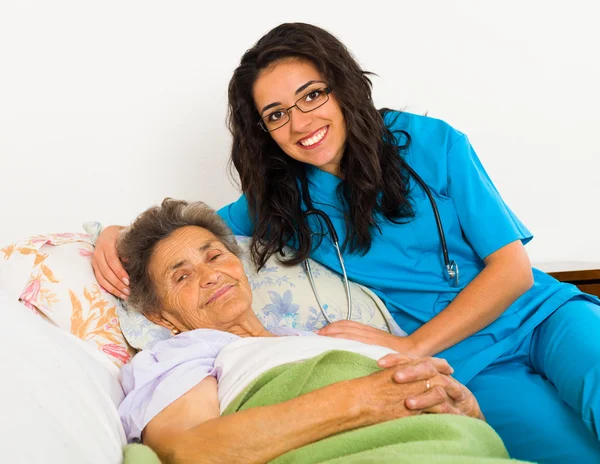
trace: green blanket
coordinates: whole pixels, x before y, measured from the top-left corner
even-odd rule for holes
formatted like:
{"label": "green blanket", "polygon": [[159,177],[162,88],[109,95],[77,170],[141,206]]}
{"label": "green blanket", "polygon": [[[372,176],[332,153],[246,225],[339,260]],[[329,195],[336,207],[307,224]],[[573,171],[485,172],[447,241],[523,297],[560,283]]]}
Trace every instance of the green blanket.
{"label": "green blanket", "polygon": [[[309,464],[314,463],[425,463],[429,464],[448,463],[466,464],[473,463],[506,463],[510,460],[500,437],[483,421],[462,416],[433,414],[407,417],[338,434],[281,455],[271,462],[278,464],[295,463]],[[248,386],[227,408],[224,415],[259,406],[266,406],[283,402],[338,381],[347,380],[371,374],[379,370],[375,361],[357,354],[341,351],[331,351],[306,361],[277,367],[262,375]],[[149,451],[138,445],[133,449],[130,444],[125,450],[125,464],[152,464],[156,461],[141,457],[140,453]]]}

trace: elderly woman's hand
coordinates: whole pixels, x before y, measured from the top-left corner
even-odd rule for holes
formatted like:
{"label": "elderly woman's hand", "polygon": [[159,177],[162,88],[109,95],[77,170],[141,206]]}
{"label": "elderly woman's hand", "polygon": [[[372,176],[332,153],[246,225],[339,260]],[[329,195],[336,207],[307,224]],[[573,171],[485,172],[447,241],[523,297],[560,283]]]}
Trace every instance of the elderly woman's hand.
{"label": "elderly woman's hand", "polygon": [[[373,424],[404,417],[408,417],[425,413],[439,413],[463,415],[468,415],[480,418],[478,407],[474,408],[466,394],[467,390],[455,380],[444,374],[439,374],[430,359],[415,360],[359,378],[349,381],[345,389],[351,393],[352,397],[356,398],[362,420],[361,426]],[[428,378],[421,373],[425,372],[432,372],[432,367],[436,374]],[[419,371],[419,375],[413,378],[411,372]],[[405,381],[404,374],[407,378],[412,377],[413,381]],[[430,365],[425,369],[419,366],[423,365]]]}
{"label": "elderly woman's hand", "polygon": [[400,384],[407,384],[425,381],[425,390],[421,393],[407,398],[405,404],[408,409],[415,411],[419,410],[425,413],[444,413],[464,415],[485,420],[476,399],[470,390],[450,376],[454,371],[446,360],[439,358],[419,358],[415,359],[397,354],[390,354],[377,361],[380,367],[388,369],[394,369],[394,381]]}

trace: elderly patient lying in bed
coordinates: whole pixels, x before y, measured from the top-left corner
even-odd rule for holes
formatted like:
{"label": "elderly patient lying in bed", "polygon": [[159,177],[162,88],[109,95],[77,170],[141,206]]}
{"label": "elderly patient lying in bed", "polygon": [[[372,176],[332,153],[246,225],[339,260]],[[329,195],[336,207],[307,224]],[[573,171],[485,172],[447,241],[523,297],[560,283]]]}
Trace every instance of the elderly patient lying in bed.
{"label": "elderly patient lying in bed", "polygon": [[[145,314],[151,320],[171,330],[175,336],[139,353],[121,372],[126,397],[119,409],[129,441],[144,440],[164,462],[265,462],[280,457],[295,462],[321,462],[335,458],[400,462],[398,458],[412,456],[409,462],[427,462],[435,454],[435,462],[493,462],[508,457],[501,441],[484,420],[472,393],[449,376],[453,371],[443,359],[408,359],[385,348],[288,329],[277,333],[267,332],[251,309],[252,293],[239,257],[240,251],[231,232],[214,211],[202,203],[191,203],[167,199],[159,206],[145,211],[120,237],[117,248],[132,282],[129,304]],[[388,369],[380,369],[375,360],[385,358]]]}

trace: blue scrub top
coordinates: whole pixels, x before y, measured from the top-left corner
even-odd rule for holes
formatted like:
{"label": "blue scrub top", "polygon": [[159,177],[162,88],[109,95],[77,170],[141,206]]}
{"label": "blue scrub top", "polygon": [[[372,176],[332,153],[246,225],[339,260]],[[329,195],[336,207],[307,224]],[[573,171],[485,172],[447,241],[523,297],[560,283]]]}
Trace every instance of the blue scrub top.
{"label": "blue scrub top", "polygon": [[[389,112],[384,119],[392,131],[404,130],[410,134],[411,142],[408,150],[402,153],[408,163],[422,178],[429,187],[436,203],[445,233],[449,257],[458,264],[460,271],[460,286],[452,287],[447,279],[441,244],[432,207],[426,193],[414,179],[409,180],[415,217],[405,224],[394,224],[379,216],[380,231],[373,230],[371,249],[364,255],[345,252],[343,256],[349,279],[369,287],[383,300],[396,322],[409,334],[441,312],[454,298],[484,267],[483,258],[517,239],[526,244],[533,237],[529,231],[506,205],[481,164],[467,137],[441,120],[407,113]],[[512,304],[497,320],[477,333],[437,355],[446,358],[455,369],[455,377],[464,384],[520,341],[564,302],[577,296],[599,302],[596,298],[585,295],[572,285],[560,283],[541,271],[534,269],[534,286]],[[330,218],[342,244],[345,237],[343,210],[336,189],[343,180],[309,165],[308,169],[310,194],[315,207],[323,210]],[[219,213],[237,235],[251,235],[253,230],[246,199],[243,195],[239,200],[221,209]],[[310,255],[313,259],[339,272],[341,268],[331,240],[324,239]],[[400,144],[404,142],[402,133],[395,132]],[[313,214],[311,221],[317,220]]]}

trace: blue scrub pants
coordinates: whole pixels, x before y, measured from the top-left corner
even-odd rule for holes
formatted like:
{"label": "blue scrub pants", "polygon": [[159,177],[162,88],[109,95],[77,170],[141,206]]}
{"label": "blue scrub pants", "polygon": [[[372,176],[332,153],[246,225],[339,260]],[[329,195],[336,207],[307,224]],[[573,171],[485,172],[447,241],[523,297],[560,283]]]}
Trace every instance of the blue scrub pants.
{"label": "blue scrub pants", "polygon": [[488,422],[502,438],[512,458],[542,463],[600,463],[600,306],[582,299],[573,299],[561,306],[518,345],[472,379],[467,385],[476,397]]}

